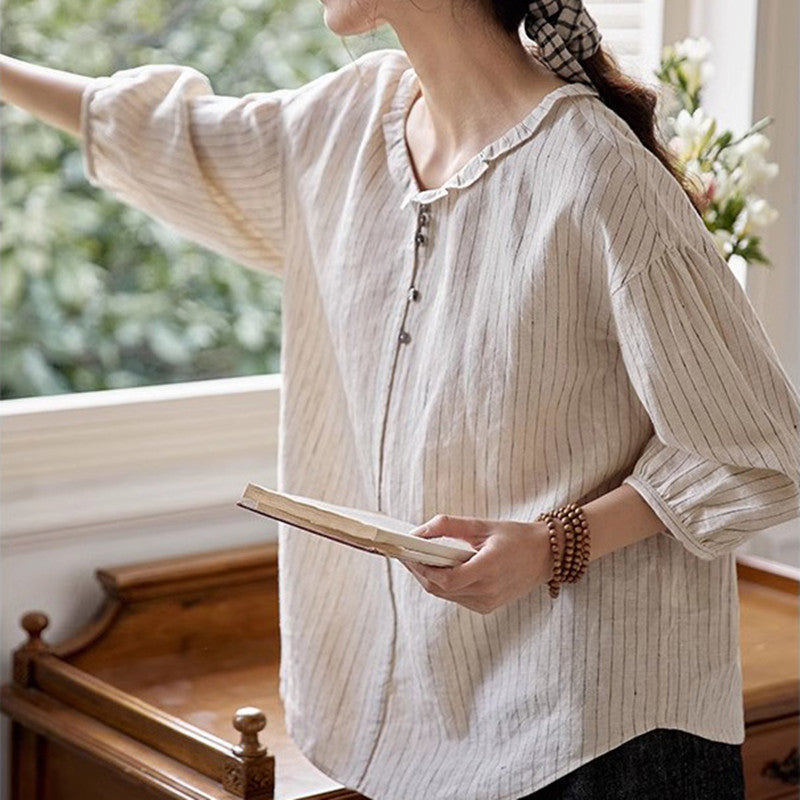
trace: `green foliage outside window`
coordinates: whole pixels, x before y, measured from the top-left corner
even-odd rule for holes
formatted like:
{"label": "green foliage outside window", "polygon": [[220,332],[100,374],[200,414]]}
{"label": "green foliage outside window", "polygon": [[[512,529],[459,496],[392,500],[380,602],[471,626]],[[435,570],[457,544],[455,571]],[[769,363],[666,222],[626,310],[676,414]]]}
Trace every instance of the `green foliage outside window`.
{"label": "green foliage outside window", "polygon": [[[9,398],[276,372],[280,362],[280,279],[237,264],[193,243],[87,183],[78,142],[8,104],[2,108],[3,148],[2,270],[0,274],[0,398]],[[146,63],[175,63],[193,66],[208,75],[217,94],[236,95],[302,85],[369,50],[400,45],[389,27],[361,37],[340,38],[325,27],[320,0],[7,0],[0,4],[3,20],[2,52],[27,61],[94,77]]]}

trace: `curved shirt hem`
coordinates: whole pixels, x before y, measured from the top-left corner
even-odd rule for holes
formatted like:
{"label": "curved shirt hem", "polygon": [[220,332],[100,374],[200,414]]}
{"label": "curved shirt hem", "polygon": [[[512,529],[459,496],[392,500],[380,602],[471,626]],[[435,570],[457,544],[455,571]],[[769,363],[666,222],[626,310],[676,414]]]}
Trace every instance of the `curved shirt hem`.
{"label": "curved shirt hem", "polygon": [[[572,759],[540,781],[525,778],[525,769],[517,773],[519,780],[513,781],[523,788],[488,797],[481,787],[473,794],[456,787],[450,793],[443,795],[426,795],[427,800],[518,800],[551,784],[581,767],[637,737],[659,728],[680,730],[715,741],[728,744],[741,745],[745,739],[741,728],[734,733],[674,720],[654,722],[645,726],[643,730],[628,731],[613,739],[590,754]],[[327,776],[347,789],[381,800],[408,800],[407,794],[402,788],[397,795],[387,791],[380,781],[374,782],[368,778],[359,781],[350,776],[347,772],[323,763],[315,757],[313,750],[299,737],[291,736],[306,759]],[[508,773],[497,775],[497,782],[508,783],[511,779]],[[485,786],[488,780],[482,768],[481,783]]]}

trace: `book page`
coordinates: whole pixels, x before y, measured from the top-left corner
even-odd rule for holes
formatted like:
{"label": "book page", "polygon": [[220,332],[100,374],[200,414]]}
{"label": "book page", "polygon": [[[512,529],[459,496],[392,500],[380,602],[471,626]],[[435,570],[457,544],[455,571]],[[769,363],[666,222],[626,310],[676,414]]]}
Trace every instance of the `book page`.
{"label": "book page", "polygon": [[320,509],[343,514],[353,518],[365,524],[385,529],[395,533],[408,534],[419,525],[393,518],[378,512],[373,512],[330,503],[323,501],[302,496],[283,493],[289,497]]}

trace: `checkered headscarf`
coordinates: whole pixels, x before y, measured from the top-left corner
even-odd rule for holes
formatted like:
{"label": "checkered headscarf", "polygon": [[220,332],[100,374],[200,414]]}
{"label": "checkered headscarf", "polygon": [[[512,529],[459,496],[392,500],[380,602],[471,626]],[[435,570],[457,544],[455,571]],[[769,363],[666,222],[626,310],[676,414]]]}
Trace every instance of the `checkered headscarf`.
{"label": "checkered headscarf", "polygon": [[531,0],[524,21],[526,34],[537,44],[540,57],[556,74],[571,82],[579,81],[591,85],[591,80],[580,62],[594,54],[600,47],[601,35],[594,20],[583,6],[582,0]]}

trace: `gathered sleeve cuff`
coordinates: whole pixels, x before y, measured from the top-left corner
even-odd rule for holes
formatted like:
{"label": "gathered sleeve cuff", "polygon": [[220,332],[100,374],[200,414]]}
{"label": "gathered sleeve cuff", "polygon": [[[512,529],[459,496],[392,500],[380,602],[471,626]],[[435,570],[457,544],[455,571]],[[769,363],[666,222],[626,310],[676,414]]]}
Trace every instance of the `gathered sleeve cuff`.
{"label": "gathered sleeve cuff", "polygon": [[277,275],[282,274],[286,186],[285,181],[282,105],[294,90],[283,89],[264,93],[251,93],[240,98],[215,95],[207,77],[191,67],[172,65],[145,65],[94,79],[85,87],[81,101],[81,145],[88,182],[178,231],[187,238],[247,266]]}
{"label": "gathered sleeve cuff", "polygon": [[653,422],[654,433],[641,452],[631,474],[623,482],[635,488],[663,522],[668,533],[699,558],[711,559],[731,552],[754,533],[800,516],[800,396],[785,372],[745,292],[711,242],[700,244],[681,243],[666,250],[611,291],[610,299],[621,354],[634,389]]}

